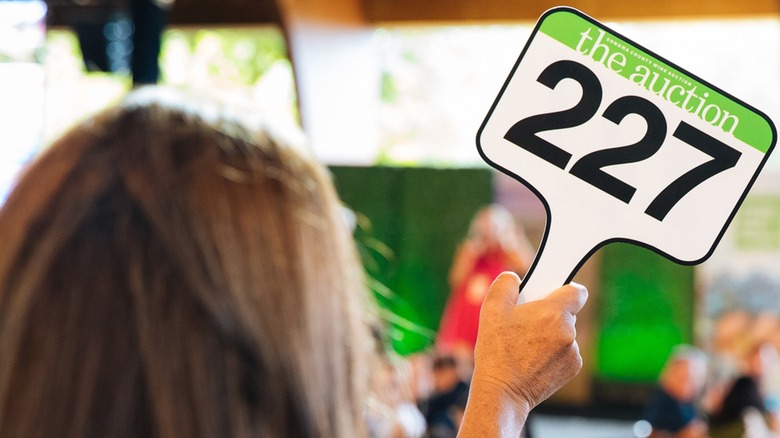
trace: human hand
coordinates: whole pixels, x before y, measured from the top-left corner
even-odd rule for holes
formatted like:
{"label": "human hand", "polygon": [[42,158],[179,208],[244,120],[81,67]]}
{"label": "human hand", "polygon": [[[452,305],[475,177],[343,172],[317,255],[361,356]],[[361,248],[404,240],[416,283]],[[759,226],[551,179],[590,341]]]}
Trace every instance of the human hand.
{"label": "human hand", "polygon": [[566,285],[554,291],[544,299],[523,304],[516,305],[520,279],[515,273],[505,272],[498,276],[491,286],[482,306],[475,355],[474,382],[496,386],[517,403],[526,404],[531,409],[547,398],[576,375],[582,367],[582,360],[576,340],[575,316],[583,307],[587,299],[587,290],[581,285]]}

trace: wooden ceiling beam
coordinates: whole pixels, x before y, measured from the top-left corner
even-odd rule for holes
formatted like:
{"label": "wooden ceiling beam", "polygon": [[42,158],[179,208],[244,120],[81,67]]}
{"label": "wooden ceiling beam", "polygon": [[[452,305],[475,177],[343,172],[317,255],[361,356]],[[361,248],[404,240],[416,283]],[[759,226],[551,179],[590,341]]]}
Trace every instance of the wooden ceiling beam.
{"label": "wooden ceiling beam", "polygon": [[[562,3],[551,0],[402,0],[363,0],[368,20],[373,23],[392,23],[498,22],[536,21],[543,12]],[[780,15],[780,0],[752,0],[748,2],[729,0],[706,0],[696,1],[674,0],[658,0],[646,2],[618,0],[569,0],[566,4],[576,8],[600,20],[679,18],[705,17],[709,18],[766,15]]]}
{"label": "wooden ceiling beam", "polygon": [[[396,24],[448,24],[459,23],[536,21],[544,11],[562,3],[552,0],[353,0],[358,3],[361,14],[369,25]],[[646,2],[618,0],[570,0],[565,3],[601,20],[616,20],[693,18],[697,17],[716,18],[747,16],[780,15],[780,0],[753,0],[749,1],[715,0],[688,1],[682,0],[657,0]],[[174,0],[168,23],[173,26],[239,25],[278,24],[281,20],[278,0],[224,0],[217,2],[210,0]],[[50,25],[65,25],[89,14],[89,8],[81,5],[105,6],[124,2],[122,0],[93,0],[85,3],[72,0],[48,0],[52,11]],[[336,0],[318,0],[305,12],[338,21],[342,19],[339,15],[345,12],[347,21],[354,21],[355,8],[345,8],[344,3]]]}

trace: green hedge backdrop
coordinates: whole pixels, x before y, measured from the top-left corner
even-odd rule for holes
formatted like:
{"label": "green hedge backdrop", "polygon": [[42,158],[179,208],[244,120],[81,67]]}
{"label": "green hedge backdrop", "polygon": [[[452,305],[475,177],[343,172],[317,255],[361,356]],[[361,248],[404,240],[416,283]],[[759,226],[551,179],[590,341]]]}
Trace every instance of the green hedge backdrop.
{"label": "green hedge backdrop", "polygon": [[[422,351],[431,345],[449,292],[446,278],[456,246],[465,235],[474,211],[493,201],[493,171],[485,168],[450,169],[410,167],[362,167],[332,166],[331,170],[341,198],[361,218],[356,237],[367,270],[374,281],[373,287],[390,325],[392,347],[401,355]],[[596,307],[594,380],[605,382],[654,382],[669,352],[676,344],[693,342],[694,297],[693,288],[693,268],[675,264],[646,249],[626,244],[610,244],[600,250],[600,285],[587,285],[598,290],[598,296],[587,305]]]}
{"label": "green hedge backdrop", "polygon": [[377,294],[381,304],[387,309],[386,316],[391,319],[391,337],[393,348],[402,355],[420,351],[430,346],[449,292],[446,276],[457,244],[465,236],[472,216],[476,210],[493,201],[492,170],[485,168],[442,169],[438,168],[358,167],[333,166],[331,169],[337,189],[344,203],[366,220],[356,234],[368,272],[378,282],[386,288]]}

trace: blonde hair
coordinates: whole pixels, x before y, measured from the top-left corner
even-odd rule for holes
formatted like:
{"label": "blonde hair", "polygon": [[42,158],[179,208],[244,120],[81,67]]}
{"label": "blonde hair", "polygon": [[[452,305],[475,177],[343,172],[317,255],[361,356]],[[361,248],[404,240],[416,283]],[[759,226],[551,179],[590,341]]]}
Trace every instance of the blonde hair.
{"label": "blonde hair", "polygon": [[0,213],[0,436],[48,437],[55,436],[245,437],[268,436],[354,436],[364,434],[362,408],[366,389],[371,342],[363,315],[362,275],[348,230],[341,217],[338,199],[326,170],[301,150],[286,144],[261,118],[239,115],[242,111],[168,90],[140,89],[116,107],[76,127],[60,139],[27,170]]}
{"label": "blonde hair", "polygon": [[484,225],[480,222],[486,220],[493,232],[493,238],[497,239],[508,234],[515,234],[517,231],[517,226],[513,217],[509,211],[501,205],[495,203],[480,208],[473,216],[469,226],[468,235],[472,237],[478,236],[482,234],[482,228]]}

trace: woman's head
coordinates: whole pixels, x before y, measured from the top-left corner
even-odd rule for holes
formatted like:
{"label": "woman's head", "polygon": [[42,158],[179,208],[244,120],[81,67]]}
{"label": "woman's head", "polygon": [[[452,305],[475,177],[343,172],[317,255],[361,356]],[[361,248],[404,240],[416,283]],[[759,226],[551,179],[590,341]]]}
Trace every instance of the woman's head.
{"label": "woman's head", "polygon": [[660,383],[664,390],[674,398],[679,400],[690,401],[695,399],[700,393],[705,383],[707,371],[707,356],[703,351],[695,347],[687,345],[679,345],[674,348],[666,362],[660,377]]}
{"label": "woman's head", "polygon": [[469,238],[478,243],[480,247],[486,250],[497,250],[501,248],[503,240],[516,238],[517,228],[514,219],[509,211],[499,204],[492,204],[482,208],[476,213],[472,219],[469,230]]}
{"label": "woman's head", "polygon": [[327,172],[303,151],[288,144],[261,119],[244,114],[246,108],[223,106],[168,90],[144,89],[132,93],[122,104],[82,124],[61,138],[27,170],[0,213],[0,435],[8,436],[340,436],[354,433],[361,421],[361,399],[367,380],[364,359],[372,347],[362,319],[361,272]]}

